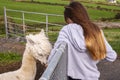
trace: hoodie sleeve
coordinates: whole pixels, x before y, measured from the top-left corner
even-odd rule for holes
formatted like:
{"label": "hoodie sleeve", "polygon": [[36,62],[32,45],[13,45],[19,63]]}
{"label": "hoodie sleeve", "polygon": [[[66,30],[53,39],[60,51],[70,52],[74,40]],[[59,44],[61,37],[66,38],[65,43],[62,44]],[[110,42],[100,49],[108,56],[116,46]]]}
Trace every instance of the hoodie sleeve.
{"label": "hoodie sleeve", "polygon": [[115,61],[117,57],[117,54],[112,48],[106,39],[103,33],[104,32],[102,32],[104,39],[106,47],[107,54],[105,59],[111,62]]}
{"label": "hoodie sleeve", "polygon": [[115,61],[117,57],[117,53],[115,52],[105,38],[105,42],[107,51],[106,61],[107,60],[112,62]]}
{"label": "hoodie sleeve", "polygon": [[68,42],[66,31],[66,28],[63,28],[59,33],[59,35],[56,42],[55,43],[53,49],[52,49],[50,54],[48,58],[48,65],[49,63],[57,50],[57,49],[62,42]]}

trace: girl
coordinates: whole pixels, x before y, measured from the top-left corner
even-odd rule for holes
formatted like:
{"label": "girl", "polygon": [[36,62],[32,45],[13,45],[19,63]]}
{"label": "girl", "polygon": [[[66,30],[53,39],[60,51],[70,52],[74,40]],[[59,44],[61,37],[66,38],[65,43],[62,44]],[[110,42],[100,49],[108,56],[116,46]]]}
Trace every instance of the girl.
{"label": "girl", "polygon": [[67,25],[62,28],[60,32],[57,40],[52,51],[51,50],[51,54],[49,57],[48,61],[50,61],[50,60],[54,54],[54,53],[56,49],[63,41],[67,43],[68,47],[68,64],[67,71],[68,79],[71,80],[98,80],[100,76],[100,72],[99,72],[97,67],[96,64],[101,60],[105,59],[109,61],[113,61],[115,60],[117,56],[116,53],[109,44],[106,40],[102,31],[99,27],[91,22],[88,15],[86,10],[81,3],[77,2],[72,2],[67,6],[65,7],[64,16],[66,23],[68,23]]}

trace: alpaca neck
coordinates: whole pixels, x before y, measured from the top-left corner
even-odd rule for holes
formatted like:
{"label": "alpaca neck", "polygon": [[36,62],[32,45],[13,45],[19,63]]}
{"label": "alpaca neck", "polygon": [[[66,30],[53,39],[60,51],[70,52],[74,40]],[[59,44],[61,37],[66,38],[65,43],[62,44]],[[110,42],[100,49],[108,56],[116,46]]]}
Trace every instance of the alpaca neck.
{"label": "alpaca neck", "polygon": [[24,52],[22,63],[22,64],[21,68],[20,68],[24,75],[25,73],[26,77],[29,76],[31,77],[36,75],[36,61],[34,57],[32,56],[30,52],[32,52],[26,47],[25,51]]}

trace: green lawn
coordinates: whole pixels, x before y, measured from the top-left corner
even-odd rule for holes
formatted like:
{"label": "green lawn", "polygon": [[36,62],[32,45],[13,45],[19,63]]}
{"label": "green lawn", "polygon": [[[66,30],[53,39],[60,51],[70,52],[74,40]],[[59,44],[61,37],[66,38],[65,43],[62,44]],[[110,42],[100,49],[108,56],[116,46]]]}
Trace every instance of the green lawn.
{"label": "green lawn", "polygon": [[[64,4],[68,4],[70,2],[66,0],[35,0],[34,1],[42,2],[46,2],[50,3],[48,2],[53,3],[57,3]],[[29,1],[30,0],[28,0],[28,1]]]}
{"label": "green lawn", "polygon": [[[90,1],[101,2],[106,2],[108,0],[87,0]],[[120,1],[120,0],[116,0],[119,1]]]}
{"label": "green lawn", "polygon": [[26,3],[21,2],[9,1],[4,0],[0,0],[0,15],[3,15],[3,7],[5,6],[7,8],[18,10],[30,11],[35,12],[49,13],[50,15],[50,13],[52,14],[56,13],[54,14],[61,14],[62,12],[60,11],[63,11],[63,7],[59,6],[55,6],[40,4]]}
{"label": "green lawn", "polygon": [[116,52],[120,54],[120,28],[118,29],[104,29],[104,33],[108,41]]}
{"label": "green lawn", "polygon": [[[64,8],[64,6],[55,5],[43,4],[28,3],[26,2],[17,2],[10,0],[0,0],[0,16],[3,16],[3,7],[5,6],[7,8],[18,10],[28,11],[37,12],[45,13],[54,14],[63,14]],[[101,18],[102,16],[102,18],[106,17],[110,18],[115,16],[116,13],[115,12],[103,11],[93,9],[89,9],[89,8],[87,9],[91,19],[93,20],[97,20]],[[46,2],[55,3],[64,4],[68,4],[68,3],[67,1],[55,0],[40,0],[40,2]],[[87,4],[87,6],[91,6],[95,7],[99,5],[97,4],[82,3],[86,6]],[[119,9],[120,11],[120,8],[118,7],[112,6],[108,6],[102,5],[103,8],[104,6],[108,8],[113,8],[111,9],[115,8],[113,9]],[[20,17],[22,16],[18,13],[8,13],[12,15],[14,14],[14,16]],[[40,19],[37,17],[31,16],[31,18],[36,19]],[[27,16],[29,17],[30,15],[28,14]],[[57,21],[56,18],[55,20]],[[60,19],[59,21],[61,21]],[[103,15],[104,14],[106,15]]]}
{"label": "green lawn", "polygon": [[102,18],[113,18],[114,17],[116,13],[112,12],[104,11],[95,10],[91,9],[88,9],[89,14],[91,19],[94,20],[92,19],[97,20],[98,20]]}
{"label": "green lawn", "polygon": [[[110,5],[110,6],[96,3],[87,3],[82,2],[80,1],[84,1],[86,0],[77,0],[75,1],[79,1],[86,6],[90,6],[94,7],[101,6],[103,8],[111,9],[115,9],[120,10],[119,6]],[[34,2],[40,2],[49,3],[53,3],[64,4],[68,4],[69,2],[69,0],[68,1],[64,0],[34,0]],[[93,2],[108,2],[105,0],[93,0],[91,1]],[[90,1],[92,0],[87,0],[85,1]],[[120,0],[116,0],[119,1],[120,3]],[[29,1],[31,0],[27,0]]]}
{"label": "green lawn", "polygon": [[19,54],[11,52],[9,53],[10,52],[2,53],[0,51],[0,66],[9,64],[14,62],[18,62],[22,60],[22,56]]}
{"label": "green lawn", "polygon": [[95,7],[100,6],[102,8],[112,9],[116,10],[120,10],[119,6],[116,6],[112,5],[114,6],[110,5],[109,6],[107,5],[97,4],[93,3],[89,4],[90,3],[83,3],[84,6],[88,6]]}

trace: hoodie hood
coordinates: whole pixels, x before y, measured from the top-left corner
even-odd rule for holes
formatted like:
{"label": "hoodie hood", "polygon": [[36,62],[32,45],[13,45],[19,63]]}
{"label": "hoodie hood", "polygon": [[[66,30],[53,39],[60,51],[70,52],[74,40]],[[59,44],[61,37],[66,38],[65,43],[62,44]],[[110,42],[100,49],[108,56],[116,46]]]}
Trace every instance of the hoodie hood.
{"label": "hoodie hood", "polygon": [[66,41],[70,41],[69,42],[74,48],[75,49],[80,52],[83,51],[87,50],[86,49],[85,40],[82,27],[80,25],[73,23],[66,25],[62,30],[63,34],[67,34],[67,38],[68,40]]}

